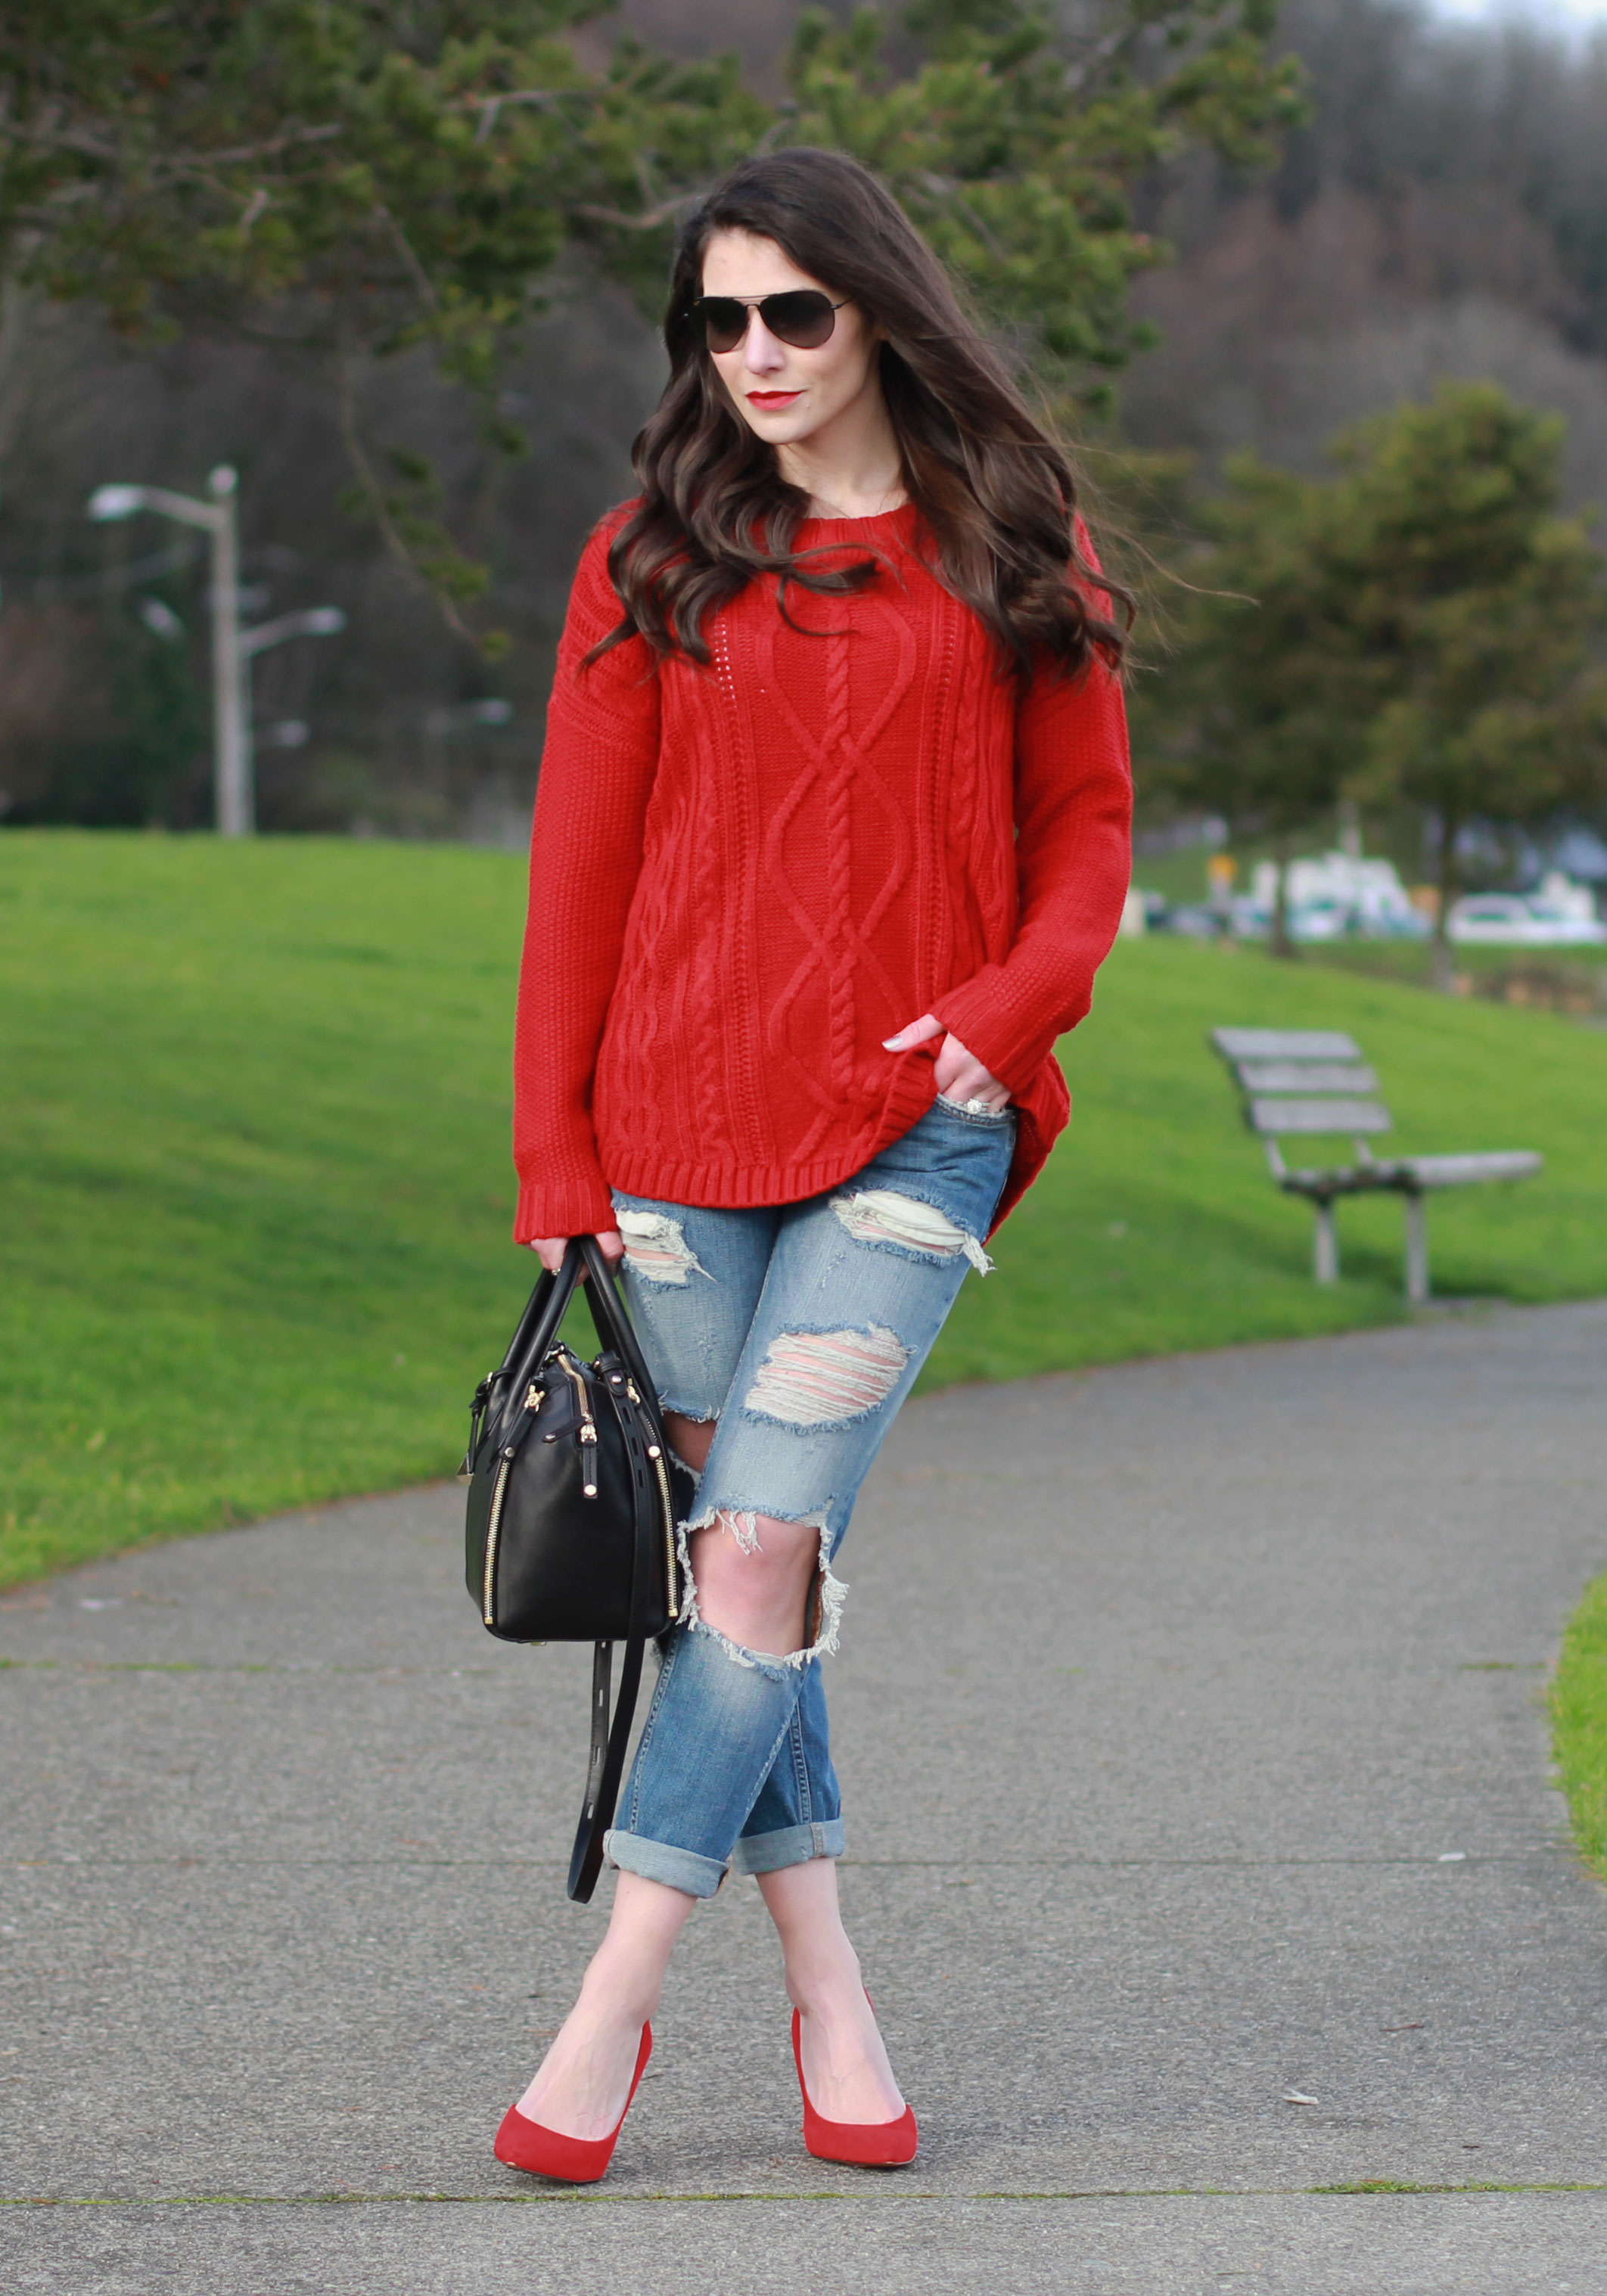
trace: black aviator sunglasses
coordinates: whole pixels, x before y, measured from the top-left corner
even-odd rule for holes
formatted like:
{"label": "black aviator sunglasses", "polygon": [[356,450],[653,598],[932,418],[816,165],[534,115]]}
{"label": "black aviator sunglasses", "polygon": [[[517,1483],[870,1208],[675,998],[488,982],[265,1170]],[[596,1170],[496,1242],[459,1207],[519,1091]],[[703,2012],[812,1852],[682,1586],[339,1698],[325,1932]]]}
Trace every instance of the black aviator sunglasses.
{"label": "black aviator sunglasses", "polygon": [[812,348],[824,345],[833,333],[836,312],[851,298],[835,303],[821,290],[781,291],[757,299],[724,296],[701,296],[690,306],[690,316],[702,324],[709,350],[717,354],[727,354],[742,342],[748,330],[750,311],[757,309],[767,330],[778,340],[793,348]]}

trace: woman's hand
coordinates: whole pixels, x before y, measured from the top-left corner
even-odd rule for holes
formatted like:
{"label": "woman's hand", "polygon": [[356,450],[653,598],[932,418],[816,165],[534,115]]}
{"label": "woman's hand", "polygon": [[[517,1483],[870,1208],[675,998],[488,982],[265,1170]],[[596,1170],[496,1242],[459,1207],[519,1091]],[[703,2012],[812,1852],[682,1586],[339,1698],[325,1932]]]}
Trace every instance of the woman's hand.
{"label": "woman's hand", "polygon": [[[560,1237],[532,1240],[529,1246],[539,1255],[544,1270],[556,1274],[561,1267],[570,1239]],[[611,1265],[619,1262],[623,1256],[624,1245],[621,1234],[617,1231],[598,1232],[594,1238],[606,1261]]]}
{"label": "woman's hand", "polygon": [[955,1036],[944,1032],[941,1021],[930,1013],[883,1042],[890,1052],[907,1051],[939,1034],[945,1037],[935,1062],[935,1079],[939,1095],[961,1105],[973,1099],[985,1101],[990,1108],[1003,1110],[1010,1102],[1009,1089],[996,1079]]}

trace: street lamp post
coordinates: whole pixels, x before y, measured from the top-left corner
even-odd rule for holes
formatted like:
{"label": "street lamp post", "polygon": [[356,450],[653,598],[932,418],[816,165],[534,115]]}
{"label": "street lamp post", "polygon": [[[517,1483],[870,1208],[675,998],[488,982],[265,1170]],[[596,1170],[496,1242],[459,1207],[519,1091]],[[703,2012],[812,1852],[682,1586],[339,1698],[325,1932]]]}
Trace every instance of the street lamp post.
{"label": "street lamp post", "polygon": [[209,502],[155,486],[112,484],[98,488],[88,501],[88,516],[100,522],[126,519],[147,510],[202,529],[209,538],[213,680],[215,815],[218,832],[228,837],[250,834],[253,826],[245,768],[248,744],[242,727],[242,690],[238,624],[238,541],[235,498],[238,475],[232,466],[220,463],[208,477]]}
{"label": "street lamp post", "polygon": [[297,635],[331,635],[344,627],[345,617],[338,608],[316,608],[286,615],[243,634],[239,627],[239,556],[235,469],[222,463],[209,474],[207,502],[160,487],[115,484],[97,488],[87,504],[89,518],[102,522],[128,518],[146,510],[203,529],[210,541],[215,812],[217,832],[225,837],[248,836],[255,832],[250,663],[255,654]]}
{"label": "street lamp post", "polygon": [[232,838],[251,834],[255,827],[239,642],[239,570],[236,473],[232,466],[219,465],[209,475],[208,488],[212,499],[211,617],[214,715],[215,823],[219,834]]}

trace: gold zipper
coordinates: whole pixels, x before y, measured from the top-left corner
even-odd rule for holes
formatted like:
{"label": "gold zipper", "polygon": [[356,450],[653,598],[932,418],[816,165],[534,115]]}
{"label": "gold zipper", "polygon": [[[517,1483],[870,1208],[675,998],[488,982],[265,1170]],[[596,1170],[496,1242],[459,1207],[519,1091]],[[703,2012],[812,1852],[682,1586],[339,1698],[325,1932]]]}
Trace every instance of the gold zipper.
{"label": "gold zipper", "polygon": [[499,1460],[491,1494],[485,1554],[482,1588],[482,1621],[488,1629],[494,1626],[494,1598],[496,1565],[502,1513],[512,1460],[505,1456]]}
{"label": "gold zipper", "polygon": [[595,1432],[591,1415],[586,1384],[577,1366],[563,1357],[559,1357],[559,1366],[575,1387],[577,1406],[580,1418],[582,1440],[595,1440]]}
{"label": "gold zipper", "polygon": [[658,1478],[663,1506],[667,1560],[668,1617],[672,1623],[678,1619],[679,1613],[676,1598],[677,1580],[675,1547],[674,1508],[662,1456],[655,1456],[653,1462]]}
{"label": "gold zipper", "polygon": [[[590,1413],[588,1394],[586,1383],[577,1367],[561,1356],[558,1363],[576,1389],[577,1407],[580,1414],[578,1439],[582,1446],[595,1447],[597,1442],[596,1428]],[[589,1498],[597,1496],[595,1451],[594,1447],[589,1471],[591,1480],[586,1480],[586,1469],[583,1463],[583,1494]]]}

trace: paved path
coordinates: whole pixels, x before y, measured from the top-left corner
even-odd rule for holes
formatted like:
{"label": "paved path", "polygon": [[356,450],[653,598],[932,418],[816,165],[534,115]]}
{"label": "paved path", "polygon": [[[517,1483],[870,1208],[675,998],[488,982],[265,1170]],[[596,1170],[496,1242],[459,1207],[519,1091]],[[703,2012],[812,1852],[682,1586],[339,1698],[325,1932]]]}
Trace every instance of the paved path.
{"label": "paved path", "polygon": [[[1567,1851],[1538,1700],[1562,1616],[1607,1554],[1607,1305],[1500,1315],[943,1395],[908,1410],[866,1492],[844,1562],[852,1587],[833,1690],[851,1831],[844,1895],[924,2140],[917,2167],[896,2177],[826,2169],[802,2153],[776,1956],[751,1885],[733,1885],[695,1918],[670,1981],[654,2064],[600,2198],[542,2195],[490,2158],[489,2136],[566,2003],[601,1920],[564,1902],[561,1874],[582,1769],[583,1653],[491,1644],[460,1587],[455,1488],[363,1502],[147,1552],[0,1601],[4,1778],[0,2190],[65,2204],[0,2210],[0,2273],[12,2288],[96,2296],[575,2291],[1004,2291],[1149,2296],[1246,2285],[1307,2295],[1607,2289],[1607,1898]],[[1372,2181],[1520,2188],[1477,2194],[1323,2194]]]}

